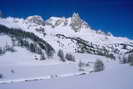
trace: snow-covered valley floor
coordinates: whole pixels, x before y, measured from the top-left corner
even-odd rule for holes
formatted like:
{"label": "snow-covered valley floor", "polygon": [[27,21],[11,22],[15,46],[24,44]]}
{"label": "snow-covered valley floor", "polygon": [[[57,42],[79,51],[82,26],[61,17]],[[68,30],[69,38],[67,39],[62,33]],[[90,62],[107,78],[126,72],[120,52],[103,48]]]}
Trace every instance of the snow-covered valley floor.
{"label": "snow-covered valley floor", "polygon": [[[125,64],[109,64],[109,66],[104,71],[100,72],[93,73],[82,75],[82,73],[77,73],[72,70],[70,70],[74,72],[73,73],[69,71],[65,70],[64,71],[67,71],[67,73],[58,73],[58,75],[54,74],[56,75],[47,76],[45,75],[46,71],[44,67],[44,69],[45,73],[38,73],[36,69],[35,68],[32,68],[34,72],[36,70],[36,74],[34,74],[29,78],[19,78],[21,76],[17,76],[18,78],[16,78],[16,82],[13,83],[7,82],[7,84],[4,84],[1,82],[5,80],[0,80],[1,84],[0,85],[0,89],[132,89],[132,85],[133,79],[132,77],[133,73],[133,67],[130,66]],[[25,71],[25,75],[27,73],[28,75],[27,71]],[[25,67],[24,70],[27,70]],[[54,70],[57,71],[59,70]],[[19,69],[18,67],[17,69]],[[41,68],[40,70],[42,70]],[[14,78],[13,80],[15,80]],[[63,72],[63,69],[62,71]],[[24,81],[25,80],[27,81]]]}
{"label": "snow-covered valley floor", "polygon": [[[58,58],[54,60],[50,59],[45,61],[41,61],[33,60],[32,56],[26,50],[19,48],[20,49],[16,52],[18,53],[13,53],[7,52],[5,55],[1,56],[0,64],[0,74],[2,74],[2,78],[0,78],[0,89],[132,89],[132,85],[133,79],[132,77],[133,73],[133,67],[132,67],[127,64],[120,64],[116,61],[106,58],[106,57],[88,54],[75,54],[76,62],[61,62]],[[80,60],[85,63],[92,62],[92,63],[99,59],[103,61],[105,67],[104,71],[100,72],[90,72],[93,71],[93,65],[90,64],[84,71],[79,71],[79,67],[78,64],[79,60]],[[21,55],[21,57],[20,57],[16,55]],[[23,56],[26,55],[28,56]]]}

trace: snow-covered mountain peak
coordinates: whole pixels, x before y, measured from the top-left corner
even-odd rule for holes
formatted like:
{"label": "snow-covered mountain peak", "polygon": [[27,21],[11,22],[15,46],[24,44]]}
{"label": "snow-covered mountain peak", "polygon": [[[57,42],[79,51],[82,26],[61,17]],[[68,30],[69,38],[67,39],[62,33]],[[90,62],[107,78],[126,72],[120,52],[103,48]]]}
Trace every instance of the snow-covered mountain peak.
{"label": "snow-covered mountain peak", "polygon": [[32,23],[34,23],[40,25],[45,25],[45,21],[44,20],[41,16],[35,15],[34,16],[30,16],[25,19],[25,21]]}
{"label": "snow-covered mountain peak", "polygon": [[81,18],[79,14],[78,13],[74,13],[71,18],[71,28],[76,32],[77,32],[81,30],[81,28],[88,28],[89,27],[87,23],[83,20]]}
{"label": "snow-covered mountain peak", "polygon": [[114,42],[113,43],[119,42],[118,40],[119,39],[124,39],[120,41],[121,43],[126,41],[127,43],[128,39],[114,37],[111,33],[105,33],[100,30],[96,31],[97,30],[91,29],[91,28],[85,21],[80,18],[79,14],[75,13],[72,15],[73,16],[68,18],[62,17],[51,17],[47,20],[44,21],[42,17],[37,15],[27,17],[26,19],[20,18],[9,17],[5,18],[0,18],[0,24],[6,26],[10,28],[19,28],[25,31],[33,32],[34,33],[39,35],[41,34],[36,33],[36,31],[41,32],[46,32],[48,34],[52,34],[56,35],[57,34],[61,34],[67,36],[75,37],[79,37],[83,39],[88,41],[98,43],[96,44],[103,43],[105,44]]}
{"label": "snow-covered mountain peak", "polygon": [[59,26],[64,26],[64,24],[65,24],[67,19],[64,17],[50,17],[47,21],[46,19],[46,23],[45,21],[46,25],[52,26],[53,28]]}
{"label": "snow-covered mountain peak", "polygon": [[80,32],[81,29],[88,29],[89,28],[89,24],[88,26],[87,22],[85,22],[85,21],[81,19],[80,15],[78,13],[74,13],[72,16],[72,17],[67,18],[63,17],[50,17],[47,21],[46,19],[45,24],[52,27],[53,28],[60,27],[58,26],[63,27],[70,27],[71,29],[72,30],[76,32]]}
{"label": "snow-covered mountain peak", "polygon": [[75,13],[75,11],[72,16],[72,17],[76,17],[80,18],[80,17],[79,13]]}

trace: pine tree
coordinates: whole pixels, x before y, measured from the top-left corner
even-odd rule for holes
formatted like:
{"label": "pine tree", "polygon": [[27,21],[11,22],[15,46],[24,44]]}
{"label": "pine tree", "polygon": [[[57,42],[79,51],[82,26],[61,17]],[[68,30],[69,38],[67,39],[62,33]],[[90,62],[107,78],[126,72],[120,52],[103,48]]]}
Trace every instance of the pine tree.
{"label": "pine tree", "polygon": [[65,62],[64,54],[63,50],[59,49],[61,50],[59,50],[57,55],[59,56],[61,61]]}
{"label": "pine tree", "polygon": [[97,72],[105,70],[104,69],[104,65],[102,61],[101,60],[97,60],[94,65],[94,71]]}
{"label": "pine tree", "polygon": [[75,62],[75,58],[72,54],[68,53],[67,53],[65,57],[68,61],[72,61]]}

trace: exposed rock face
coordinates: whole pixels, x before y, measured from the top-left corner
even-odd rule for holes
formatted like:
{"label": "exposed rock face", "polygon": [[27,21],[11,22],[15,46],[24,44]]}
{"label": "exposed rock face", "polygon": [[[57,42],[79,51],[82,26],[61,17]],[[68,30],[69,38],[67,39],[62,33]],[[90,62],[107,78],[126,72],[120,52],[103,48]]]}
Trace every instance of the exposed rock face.
{"label": "exposed rock face", "polygon": [[45,23],[42,17],[40,16],[34,15],[36,16],[30,16],[26,18],[27,21],[33,23],[40,25],[43,25],[44,27]]}
{"label": "exposed rock face", "polygon": [[78,13],[75,13],[71,16],[73,17],[68,18],[62,17],[61,18],[57,17],[50,17],[46,22],[45,21],[46,25],[51,26],[54,28],[58,26],[70,26],[72,29],[73,30],[76,32],[80,31],[81,28],[88,28],[89,27],[87,23],[81,19]]}
{"label": "exposed rock face", "polygon": [[74,13],[71,19],[71,24],[70,24],[73,30],[76,32],[81,31],[79,30],[83,27],[88,27],[88,24],[80,18],[79,14],[78,13]]}
{"label": "exposed rock face", "polygon": [[68,23],[66,18],[64,17],[59,18],[57,17],[53,17],[49,18],[46,22],[45,21],[46,25],[51,26],[54,28],[54,27],[61,26],[66,26]]}

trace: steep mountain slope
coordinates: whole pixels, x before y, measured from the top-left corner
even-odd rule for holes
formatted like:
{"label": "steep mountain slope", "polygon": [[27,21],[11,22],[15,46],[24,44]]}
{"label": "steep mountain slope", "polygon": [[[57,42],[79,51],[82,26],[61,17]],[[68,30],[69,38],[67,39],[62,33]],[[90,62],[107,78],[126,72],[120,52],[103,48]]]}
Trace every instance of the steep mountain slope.
{"label": "steep mountain slope", "polygon": [[[0,28],[1,34],[2,34],[10,36],[10,37],[16,41],[17,40],[16,44],[14,45],[19,45],[22,47],[26,48],[35,53],[40,54],[46,59],[47,58],[43,56],[50,56],[54,55],[53,60],[57,54],[59,50],[62,50],[64,54],[70,53],[74,55],[76,54],[74,53],[86,53],[91,54],[104,56],[108,57],[112,59],[117,59],[117,61],[124,63],[130,61],[127,59],[129,59],[128,55],[132,55],[133,47],[133,41],[126,38],[118,37],[114,37],[111,33],[107,33],[97,30],[99,31],[94,30],[84,21],[80,18],[79,14],[74,13],[72,17],[67,18],[63,17],[51,17],[47,20],[45,22],[41,16],[32,16],[25,18],[27,19],[9,17],[4,19],[2,18],[0,19],[1,29]],[[44,54],[42,51],[43,48],[46,52]],[[31,45],[29,47],[25,46],[27,45]]]}

